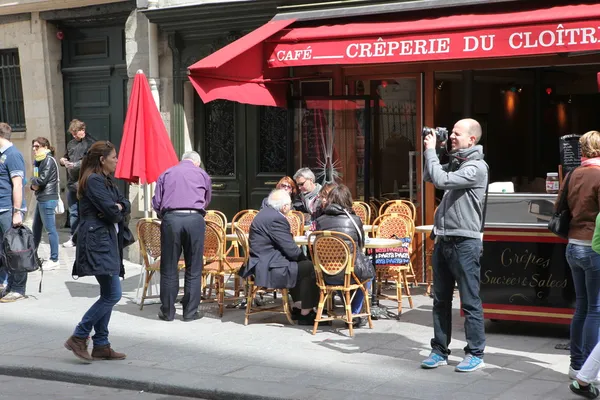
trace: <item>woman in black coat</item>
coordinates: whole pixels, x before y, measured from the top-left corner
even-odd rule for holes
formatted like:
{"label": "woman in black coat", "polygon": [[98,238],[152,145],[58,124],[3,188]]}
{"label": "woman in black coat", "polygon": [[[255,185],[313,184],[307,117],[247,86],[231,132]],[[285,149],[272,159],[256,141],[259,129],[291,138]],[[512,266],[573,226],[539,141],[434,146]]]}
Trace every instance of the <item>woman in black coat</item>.
{"label": "woman in black coat", "polygon": [[[352,197],[350,191],[346,185],[338,185],[333,188],[329,194],[322,214],[316,221],[316,231],[331,231],[340,232],[349,235],[353,240],[357,247],[356,254],[363,252],[364,242],[364,233],[362,221],[354,212],[352,208]],[[352,313],[359,313],[362,307],[362,303],[364,299],[364,294],[361,290],[357,290],[352,301]],[[326,280],[328,284],[343,284],[344,280],[344,274],[343,270],[340,274],[328,277]],[[354,319],[353,323],[354,327],[361,327],[365,322],[363,318],[358,317]],[[351,244],[347,244],[352,248]]]}
{"label": "woman in black coat", "polygon": [[[116,168],[117,158],[115,147],[109,141],[98,141],[91,146],[82,162],[77,195],[79,202],[79,216],[80,220],[77,237],[76,258],[73,268],[73,276],[95,276],[100,286],[100,297],[85,314],[72,335],[64,346],[85,362],[89,362],[94,359],[123,360],[127,355],[113,351],[108,339],[108,326],[114,305],[120,300],[122,292],[120,278],[124,276],[123,257],[123,237],[125,217],[130,213],[130,202],[120,193],[112,176]],[[87,339],[93,328],[96,334],[92,337],[93,350],[90,356],[87,347]]]}

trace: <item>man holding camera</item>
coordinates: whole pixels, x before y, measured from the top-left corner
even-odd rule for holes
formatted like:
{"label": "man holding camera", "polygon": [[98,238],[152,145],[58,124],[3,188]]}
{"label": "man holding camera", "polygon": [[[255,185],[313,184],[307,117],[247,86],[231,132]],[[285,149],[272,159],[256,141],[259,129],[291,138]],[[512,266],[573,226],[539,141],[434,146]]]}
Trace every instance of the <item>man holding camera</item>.
{"label": "man holding camera", "polygon": [[450,136],[451,143],[450,162],[444,166],[440,164],[436,151],[436,144],[439,131],[428,129],[429,134],[424,138],[425,158],[424,179],[434,184],[437,189],[444,190],[443,198],[434,216],[433,235],[435,239],[433,258],[434,303],[433,312],[434,337],[431,341],[432,353],[421,364],[422,368],[430,369],[447,364],[447,359],[450,353],[449,346],[451,339],[453,293],[456,281],[465,318],[465,332],[467,345],[464,349],[466,357],[454,369],[459,372],[470,372],[484,367],[485,334],[482,303],[479,295],[480,283],[480,259],[483,249],[483,229],[485,193],[488,182],[488,167],[484,160],[483,147],[477,144],[481,138],[482,132],[480,124],[472,119],[463,119],[456,123]]}

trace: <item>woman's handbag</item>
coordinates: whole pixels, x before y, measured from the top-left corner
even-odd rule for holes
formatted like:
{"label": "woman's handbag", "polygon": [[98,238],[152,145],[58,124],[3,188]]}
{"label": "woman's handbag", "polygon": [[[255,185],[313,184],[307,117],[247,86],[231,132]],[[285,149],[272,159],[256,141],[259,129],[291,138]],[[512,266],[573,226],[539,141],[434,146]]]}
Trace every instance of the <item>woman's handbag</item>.
{"label": "woman's handbag", "polygon": [[65,211],[64,203],[63,202],[60,195],[60,171],[58,167],[58,165],[56,161],[53,157],[49,156],[54,162],[57,170],[57,178],[58,180],[57,185],[57,189],[58,199],[57,204],[55,208],[55,213],[59,215],[64,213]]}
{"label": "woman's handbag", "polygon": [[351,216],[348,211],[344,209],[344,211],[357,230],[359,241],[356,245],[357,245],[356,258],[354,267],[355,273],[359,280],[362,282],[373,279],[375,275],[375,271],[371,262],[370,258],[364,253],[363,248],[365,242],[363,238],[363,234],[356,223]]}
{"label": "woman's handbag", "polygon": [[548,224],[548,229],[556,235],[564,239],[568,239],[569,227],[572,217],[568,204],[568,188],[571,176],[574,171],[573,169],[566,178],[557,209],[553,214]]}

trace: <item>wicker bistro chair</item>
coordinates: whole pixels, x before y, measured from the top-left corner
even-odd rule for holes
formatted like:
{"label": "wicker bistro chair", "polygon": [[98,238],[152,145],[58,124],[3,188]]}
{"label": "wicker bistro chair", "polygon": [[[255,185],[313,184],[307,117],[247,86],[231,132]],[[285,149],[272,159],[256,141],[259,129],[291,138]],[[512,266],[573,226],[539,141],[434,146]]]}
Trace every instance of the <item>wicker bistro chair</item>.
{"label": "wicker bistro chair", "polygon": [[[340,232],[324,231],[317,231],[310,234],[308,238],[310,253],[314,263],[317,285],[320,290],[320,297],[312,334],[316,333],[319,322],[325,321],[342,320],[348,325],[350,336],[353,336],[353,318],[367,316],[371,330],[372,326],[368,293],[364,285],[368,280],[362,283],[354,273],[354,261],[356,257],[356,244],[350,236]],[[362,290],[364,294],[363,308],[361,313],[353,314],[351,308],[352,299],[351,292],[358,290]],[[336,315],[333,306],[333,295],[341,290],[345,312],[341,315]],[[332,276],[344,271],[344,283],[340,285],[331,285],[326,283],[326,276]],[[328,317],[323,318],[323,308],[327,302],[328,308]],[[351,243],[350,247],[347,242]]]}
{"label": "wicker bistro chair", "polygon": [[225,230],[227,226],[227,218],[225,214],[220,211],[216,210],[207,210],[206,213],[205,217],[205,221],[210,221],[215,223]]}
{"label": "wicker bistro chair", "polygon": [[369,225],[369,224],[371,220],[371,208],[367,203],[360,201],[355,201],[352,203],[352,207],[355,213],[361,220],[364,225]]}
{"label": "wicker bistro chair", "polygon": [[[220,227],[215,223],[208,221],[206,225],[204,248],[204,265],[202,273],[203,279],[203,285],[205,287],[208,277],[213,277],[217,291],[216,298],[219,308],[219,316],[223,316],[224,304],[225,301],[236,300],[236,295],[232,298],[225,298],[225,291],[226,277],[236,276],[243,263],[243,258],[235,257],[225,257],[225,230]],[[239,289],[235,287],[235,294],[239,294]],[[206,302],[213,300],[209,298],[203,302]]]}
{"label": "wicker bistro chair", "polygon": [[303,235],[304,227],[304,218],[300,218],[296,213],[290,212],[285,216],[290,225],[290,229],[293,236],[301,236]]}
{"label": "wicker bistro chair", "polygon": [[302,236],[305,234],[305,230],[304,230],[306,223],[306,221],[304,213],[295,210],[291,210],[290,213],[291,213],[297,216],[297,217],[300,221],[300,235],[298,236]]}
{"label": "wicker bistro chair", "polygon": [[[161,243],[161,236],[160,229],[161,223],[158,219],[144,218],[137,223],[137,234],[144,267],[146,273],[140,305],[140,310],[143,310],[145,299],[152,298],[159,298],[159,295],[147,296],[148,288],[154,273],[160,271]],[[185,269],[185,264],[180,262],[178,266],[179,270]]]}
{"label": "wicker bistro chair", "polygon": [[[409,274],[413,272],[411,259],[412,253],[412,243],[414,235],[414,224],[409,216],[393,213],[381,215],[373,224],[378,226],[372,231],[375,238],[398,238],[407,242],[408,246],[407,250],[408,256],[406,263],[400,264],[396,264],[376,265],[377,292],[376,296],[396,300],[398,305],[398,317],[402,311],[402,298],[407,298],[411,309],[413,308],[413,302],[408,282]],[[381,290],[383,281],[390,279],[396,281],[396,296],[382,295]],[[401,294],[404,289],[404,295]]]}
{"label": "wicker bistro chair", "polygon": [[[292,319],[291,310],[289,302],[289,294],[288,289],[272,289],[255,286],[253,276],[248,276],[246,285],[247,287],[246,293],[247,299],[244,325],[249,325],[249,316],[256,314],[266,312],[285,314],[288,321],[291,325],[295,324]],[[266,293],[272,293],[275,300],[275,297],[276,290],[280,290],[282,295],[282,305],[264,306],[255,305],[256,294],[262,295]],[[242,248],[247,256],[245,258],[244,265],[247,265],[250,250],[248,238],[248,235],[239,228],[236,232],[239,244]]]}
{"label": "wicker bistro chair", "polygon": [[379,211],[379,215],[395,213],[409,216],[414,222],[416,215],[416,208],[412,202],[404,200],[390,200],[381,205]]}
{"label": "wicker bistro chair", "polygon": [[[393,200],[382,205],[380,209],[380,217],[374,222],[373,226],[377,225],[383,216],[393,214],[402,215],[408,217],[412,222],[413,228],[414,226],[414,215],[413,210],[415,210],[414,205],[408,201],[400,200]],[[410,270],[407,276],[412,282],[417,287],[419,284],[411,262],[410,266]],[[390,205],[386,209],[386,204]],[[392,237],[390,236],[380,236],[383,237]],[[397,235],[398,237],[402,237],[401,235]],[[414,233],[414,228],[413,229],[413,235]]]}

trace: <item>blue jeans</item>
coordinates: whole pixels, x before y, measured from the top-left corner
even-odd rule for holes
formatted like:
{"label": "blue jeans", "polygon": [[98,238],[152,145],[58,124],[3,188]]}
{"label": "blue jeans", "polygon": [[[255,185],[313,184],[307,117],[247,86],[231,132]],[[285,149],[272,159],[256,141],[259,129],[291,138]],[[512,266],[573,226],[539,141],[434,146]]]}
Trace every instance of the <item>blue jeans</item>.
{"label": "blue jeans", "polygon": [[92,339],[95,347],[109,344],[108,336],[109,334],[108,326],[114,305],[121,299],[122,291],[120,279],[118,275],[111,276],[109,275],[100,275],[95,277],[100,285],[100,297],[85,314],[73,333],[74,336],[81,338],[88,338],[93,328],[95,333]]}
{"label": "blue jeans", "polygon": [[462,310],[465,317],[464,327],[467,345],[463,350],[467,353],[483,359],[485,344],[485,333],[482,303],[479,295],[480,285],[480,258],[482,253],[483,245],[481,240],[462,237],[439,237],[434,249],[433,258],[433,292],[434,296],[433,313],[434,337],[431,341],[432,351],[443,357],[447,357],[450,353],[448,347],[451,341],[452,315],[452,305],[455,280],[458,285]]}
{"label": "blue jeans", "polygon": [[79,223],[78,202],[77,195],[77,191],[67,190],[67,201],[69,213],[69,217],[70,229],[71,236],[73,236],[76,230]]}
{"label": "blue jeans", "polygon": [[590,246],[583,246],[568,244],[566,251],[566,258],[572,273],[576,297],[576,308],[571,324],[570,337],[571,367],[576,370],[580,369],[595,346],[598,342],[600,326],[600,255],[594,252]]}
{"label": "blue jeans", "polygon": [[37,249],[38,248],[42,234],[42,226],[45,228],[48,234],[51,252],[50,258],[53,262],[58,260],[58,255],[59,239],[56,227],[55,218],[55,208],[57,204],[57,200],[49,200],[51,201],[38,202],[37,205],[33,223],[33,229],[34,243]]}
{"label": "blue jeans", "polygon": [[[26,272],[16,273],[9,271],[5,265],[0,265],[0,284],[5,284],[6,286],[5,292],[16,292],[25,295],[26,285],[28,276]],[[12,225],[12,211],[0,212],[0,243],[2,243],[4,234]],[[0,255],[2,255],[2,246],[0,246]]]}

